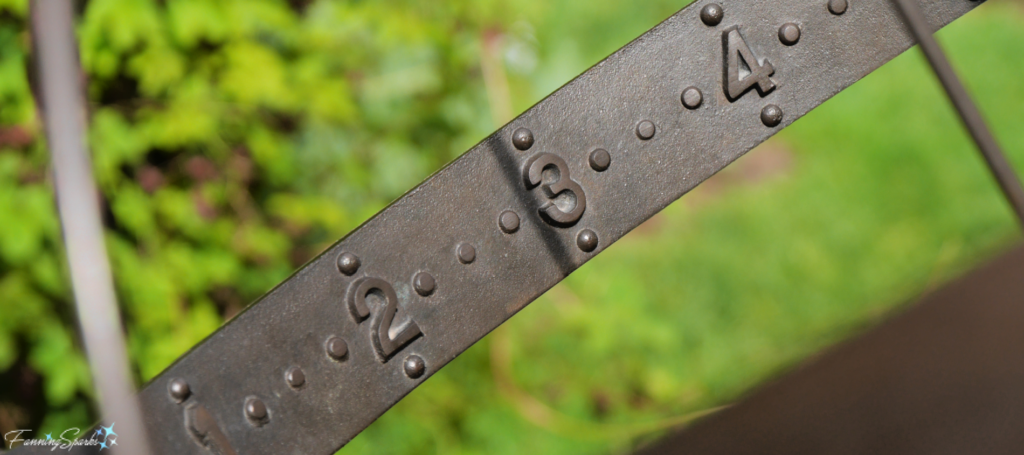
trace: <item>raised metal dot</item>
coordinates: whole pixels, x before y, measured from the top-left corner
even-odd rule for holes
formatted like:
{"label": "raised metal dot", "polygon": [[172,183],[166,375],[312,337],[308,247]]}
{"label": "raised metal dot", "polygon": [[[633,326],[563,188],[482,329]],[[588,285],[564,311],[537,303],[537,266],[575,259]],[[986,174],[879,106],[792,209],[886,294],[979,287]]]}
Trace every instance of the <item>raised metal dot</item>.
{"label": "raised metal dot", "polygon": [[305,384],[306,378],[304,372],[298,367],[292,367],[286,372],[285,377],[288,384],[293,388],[299,388]]}
{"label": "raised metal dot", "polygon": [[848,7],[848,0],[828,0],[828,9],[832,14],[837,15],[842,15],[847,11]]}
{"label": "raised metal dot", "polygon": [[436,282],[433,276],[426,272],[418,272],[413,279],[413,286],[417,293],[422,296],[428,296],[433,293],[436,287]]}
{"label": "raised metal dot", "polygon": [[765,126],[774,127],[780,124],[783,118],[783,112],[779,106],[773,104],[769,104],[763,108],[760,115],[761,119]]}
{"label": "raised metal dot", "polygon": [[577,236],[577,244],[580,249],[585,252],[590,252],[596,249],[598,245],[598,238],[596,233],[589,229],[582,229]]}
{"label": "raised metal dot", "polygon": [[724,14],[724,9],[718,4],[712,3],[703,7],[700,13],[700,17],[703,22],[704,23],[709,26],[716,26],[722,21]]}
{"label": "raised metal dot", "polygon": [[458,259],[461,263],[466,264],[472,263],[476,257],[476,252],[475,248],[471,245],[467,243],[462,243],[457,246],[457,251],[456,251]]}
{"label": "raised metal dot", "polygon": [[656,129],[654,123],[648,120],[645,120],[638,123],[636,129],[636,135],[641,139],[646,140],[650,139],[655,135]]}
{"label": "raised metal dot", "polygon": [[589,163],[592,169],[599,172],[605,171],[610,166],[611,158],[610,154],[605,150],[599,148],[590,153],[589,159]]}
{"label": "raised metal dot", "polygon": [[262,421],[267,418],[267,409],[263,401],[255,397],[247,399],[245,406],[245,413],[248,418],[255,421]]}
{"label": "raised metal dot", "polygon": [[344,252],[338,256],[337,262],[337,266],[340,272],[346,275],[352,275],[357,271],[361,264],[359,258],[350,252]]}
{"label": "raised metal dot", "polygon": [[348,355],[348,349],[347,342],[343,339],[339,337],[331,337],[326,344],[326,349],[329,356],[336,360],[342,360]]}
{"label": "raised metal dot", "polygon": [[687,108],[692,110],[697,108],[703,103],[703,96],[701,91],[695,87],[691,86],[684,90],[681,95],[681,103]]}
{"label": "raised metal dot", "polygon": [[507,210],[500,213],[498,220],[499,228],[504,232],[510,234],[516,232],[520,226],[520,218],[516,212]]}
{"label": "raised metal dot", "polygon": [[518,128],[513,132],[512,141],[515,147],[520,150],[526,150],[532,147],[534,140],[533,132],[526,128]]}
{"label": "raised metal dot", "polygon": [[191,394],[190,388],[187,382],[179,378],[175,378],[170,381],[168,385],[168,391],[172,399],[177,402],[180,403],[186,400]]}
{"label": "raised metal dot", "polygon": [[403,363],[404,371],[407,376],[413,379],[421,377],[425,371],[425,362],[419,355],[411,355],[405,359]]}
{"label": "raised metal dot", "polygon": [[801,31],[798,25],[794,23],[786,23],[781,26],[778,33],[779,38],[782,43],[788,46],[795,45],[799,40],[801,35]]}

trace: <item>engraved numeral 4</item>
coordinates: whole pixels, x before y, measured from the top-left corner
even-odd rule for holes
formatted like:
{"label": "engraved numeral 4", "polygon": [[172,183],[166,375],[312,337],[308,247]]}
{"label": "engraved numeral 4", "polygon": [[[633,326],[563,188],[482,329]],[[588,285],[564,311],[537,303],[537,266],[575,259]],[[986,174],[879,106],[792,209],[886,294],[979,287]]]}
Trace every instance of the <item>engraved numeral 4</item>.
{"label": "engraved numeral 4", "polygon": [[759,61],[754,55],[740,33],[737,25],[723,31],[724,67],[724,91],[729,101],[735,101],[752,88],[756,87],[762,97],[771,92],[776,86],[774,82],[770,77],[775,71],[771,63],[766,59]]}

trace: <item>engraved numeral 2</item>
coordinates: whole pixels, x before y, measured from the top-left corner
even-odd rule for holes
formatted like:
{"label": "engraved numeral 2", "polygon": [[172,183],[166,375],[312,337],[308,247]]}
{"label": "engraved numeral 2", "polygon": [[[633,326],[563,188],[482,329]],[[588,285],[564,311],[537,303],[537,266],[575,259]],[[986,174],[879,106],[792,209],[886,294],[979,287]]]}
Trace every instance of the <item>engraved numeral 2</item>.
{"label": "engraved numeral 2", "polygon": [[[725,65],[724,86],[724,91],[729,101],[734,101],[755,86],[762,97],[771,92],[776,86],[770,77],[775,71],[773,66],[768,60],[758,61],[741,35],[738,26],[733,26],[723,31],[723,44]],[[745,73],[741,78],[741,68]]]}
{"label": "engraved numeral 2", "polygon": [[347,298],[350,311],[357,323],[361,322],[371,315],[366,300],[367,296],[373,293],[379,293],[385,302],[378,310],[371,323],[372,330],[371,335],[372,342],[383,363],[390,359],[393,355],[423,333],[414,320],[410,320],[393,338],[390,332],[398,307],[398,298],[394,289],[388,282],[380,278],[368,277],[363,277],[350,284]]}
{"label": "engraved numeral 2", "polygon": [[[527,188],[530,189],[540,185],[545,196],[548,200],[539,208],[540,215],[550,224],[557,226],[570,226],[577,222],[583,214],[586,208],[586,196],[581,186],[570,178],[568,166],[564,160],[556,155],[548,153],[539,153],[529,159],[524,168],[524,178]],[[564,192],[574,200],[574,207],[568,211],[564,211],[552,201]],[[548,168],[554,168],[556,173],[553,181],[544,181],[544,170]]]}

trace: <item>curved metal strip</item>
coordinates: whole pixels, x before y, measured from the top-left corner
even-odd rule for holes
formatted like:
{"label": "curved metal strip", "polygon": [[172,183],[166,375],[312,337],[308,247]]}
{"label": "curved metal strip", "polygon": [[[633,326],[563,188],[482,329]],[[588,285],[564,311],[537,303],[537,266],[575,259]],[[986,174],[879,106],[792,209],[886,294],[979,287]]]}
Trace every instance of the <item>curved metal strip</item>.
{"label": "curved metal strip", "polygon": [[[204,425],[231,443],[216,450],[252,454],[329,454],[338,449],[434,372],[610,244],[759,143],[911,46],[912,40],[891,0],[791,0],[770,2],[722,0],[717,11],[706,1],[696,2],[649,31],[524,113],[341,240],[176,362],[141,392],[149,433],[159,454],[210,454],[182,422],[185,410],[202,405]],[[982,2],[967,0],[925,0],[922,5],[931,24],[947,24]],[[550,154],[534,177],[529,164],[540,154]],[[385,328],[352,317],[365,311]],[[350,293],[349,288],[366,282],[372,276],[374,286]],[[416,338],[405,335],[412,326],[420,331]]]}

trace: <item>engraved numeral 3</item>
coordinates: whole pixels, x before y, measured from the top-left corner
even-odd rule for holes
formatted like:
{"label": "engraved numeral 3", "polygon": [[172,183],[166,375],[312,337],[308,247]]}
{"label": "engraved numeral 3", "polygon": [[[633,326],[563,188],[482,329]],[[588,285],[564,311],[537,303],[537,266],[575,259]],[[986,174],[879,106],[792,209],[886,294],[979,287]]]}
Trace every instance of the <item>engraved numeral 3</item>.
{"label": "engraved numeral 3", "polygon": [[370,310],[365,299],[372,293],[377,293],[384,301],[371,322],[372,331],[371,338],[375,348],[383,363],[389,360],[393,355],[411,342],[422,333],[415,321],[411,320],[392,338],[390,332],[398,307],[398,298],[394,289],[388,282],[380,278],[368,277],[362,277],[351,284],[349,288],[348,299],[349,308],[356,322],[361,322],[370,316]]}
{"label": "engraved numeral 3", "polygon": [[[548,200],[539,209],[540,215],[550,224],[558,226],[570,226],[577,222],[583,214],[586,208],[586,196],[581,186],[570,178],[568,166],[562,158],[549,153],[540,153],[530,158],[524,168],[524,178],[527,188],[530,189],[540,185],[545,196]],[[570,199],[574,201],[574,207],[566,212],[553,201],[564,193]],[[553,181],[544,181],[544,170],[552,167],[555,173]]]}
{"label": "engraved numeral 3", "polygon": [[730,101],[735,101],[755,86],[762,97],[771,92],[776,86],[770,77],[775,71],[773,65],[766,59],[760,62],[754,55],[740,33],[737,25],[723,31],[723,42],[725,66],[724,89],[726,95]]}

